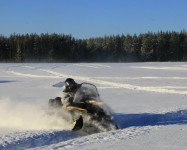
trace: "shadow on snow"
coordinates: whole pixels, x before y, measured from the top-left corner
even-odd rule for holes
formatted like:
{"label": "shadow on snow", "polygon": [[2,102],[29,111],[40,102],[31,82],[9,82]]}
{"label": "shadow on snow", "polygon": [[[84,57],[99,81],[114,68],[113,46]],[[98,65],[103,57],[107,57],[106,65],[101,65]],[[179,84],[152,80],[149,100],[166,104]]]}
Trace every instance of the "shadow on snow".
{"label": "shadow on snow", "polygon": [[163,114],[152,114],[148,113],[140,114],[117,114],[115,115],[116,119],[117,122],[121,129],[122,128],[126,128],[134,126],[148,126],[165,125],[173,125],[177,124],[178,125],[183,124],[187,124],[187,109],[183,110],[181,110],[174,112],[170,112]]}
{"label": "shadow on snow", "polygon": [[3,80],[0,80],[0,83],[5,83],[16,82],[16,81]]}

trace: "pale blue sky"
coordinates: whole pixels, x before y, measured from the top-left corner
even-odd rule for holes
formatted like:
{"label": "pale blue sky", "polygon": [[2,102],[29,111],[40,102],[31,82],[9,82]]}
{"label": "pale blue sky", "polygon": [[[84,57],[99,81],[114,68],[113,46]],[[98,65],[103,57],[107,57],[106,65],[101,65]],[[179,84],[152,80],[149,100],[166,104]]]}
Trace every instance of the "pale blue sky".
{"label": "pale blue sky", "polygon": [[79,38],[102,37],[106,35],[128,34],[132,34],[147,33],[148,31],[157,32],[161,30],[164,31],[175,31],[179,32],[184,29],[187,30],[187,0],[0,0],[0,34],[8,36],[12,33],[18,33],[22,34],[29,33],[56,33],[71,34],[74,38]]}

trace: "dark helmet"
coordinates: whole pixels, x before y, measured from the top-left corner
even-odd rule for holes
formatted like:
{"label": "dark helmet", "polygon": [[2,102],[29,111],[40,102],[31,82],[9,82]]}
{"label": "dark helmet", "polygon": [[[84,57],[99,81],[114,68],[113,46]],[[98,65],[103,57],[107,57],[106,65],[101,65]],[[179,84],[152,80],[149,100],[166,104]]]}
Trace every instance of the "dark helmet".
{"label": "dark helmet", "polygon": [[64,92],[72,92],[76,89],[78,84],[74,81],[75,80],[71,78],[67,78],[65,81],[65,88]]}

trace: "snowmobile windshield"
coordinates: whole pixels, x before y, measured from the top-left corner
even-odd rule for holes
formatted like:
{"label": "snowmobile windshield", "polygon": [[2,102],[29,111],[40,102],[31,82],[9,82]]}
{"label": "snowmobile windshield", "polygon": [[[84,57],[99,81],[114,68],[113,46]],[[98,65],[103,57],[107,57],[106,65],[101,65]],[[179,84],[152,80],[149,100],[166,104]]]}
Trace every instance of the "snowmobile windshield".
{"label": "snowmobile windshield", "polygon": [[99,102],[101,101],[99,97],[99,94],[95,85],[87,83],[82,83],[78,90],[76,91],[75,96],[73,101],[76,103],[86,102],[91,101],[95,101]]}

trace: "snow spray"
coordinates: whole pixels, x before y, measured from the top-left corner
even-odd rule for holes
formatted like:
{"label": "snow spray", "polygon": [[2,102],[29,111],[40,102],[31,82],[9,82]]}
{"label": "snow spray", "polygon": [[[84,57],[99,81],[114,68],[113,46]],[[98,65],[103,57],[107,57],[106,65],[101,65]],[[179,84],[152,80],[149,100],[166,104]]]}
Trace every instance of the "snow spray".
{"label": "snow spray", "polygon": [[70,124],[61,117],[58,116],[60,115],[56,115],[48,113],[46,107],[45,109],[43,108],[39,105],[27,102],[22,102],[12,101],[11,99],[7,98],[0,98],[0,127],[7,128],[15,128],[27,130],[48,130],[52,129],[61,130],[69,130],[72,128]]}

